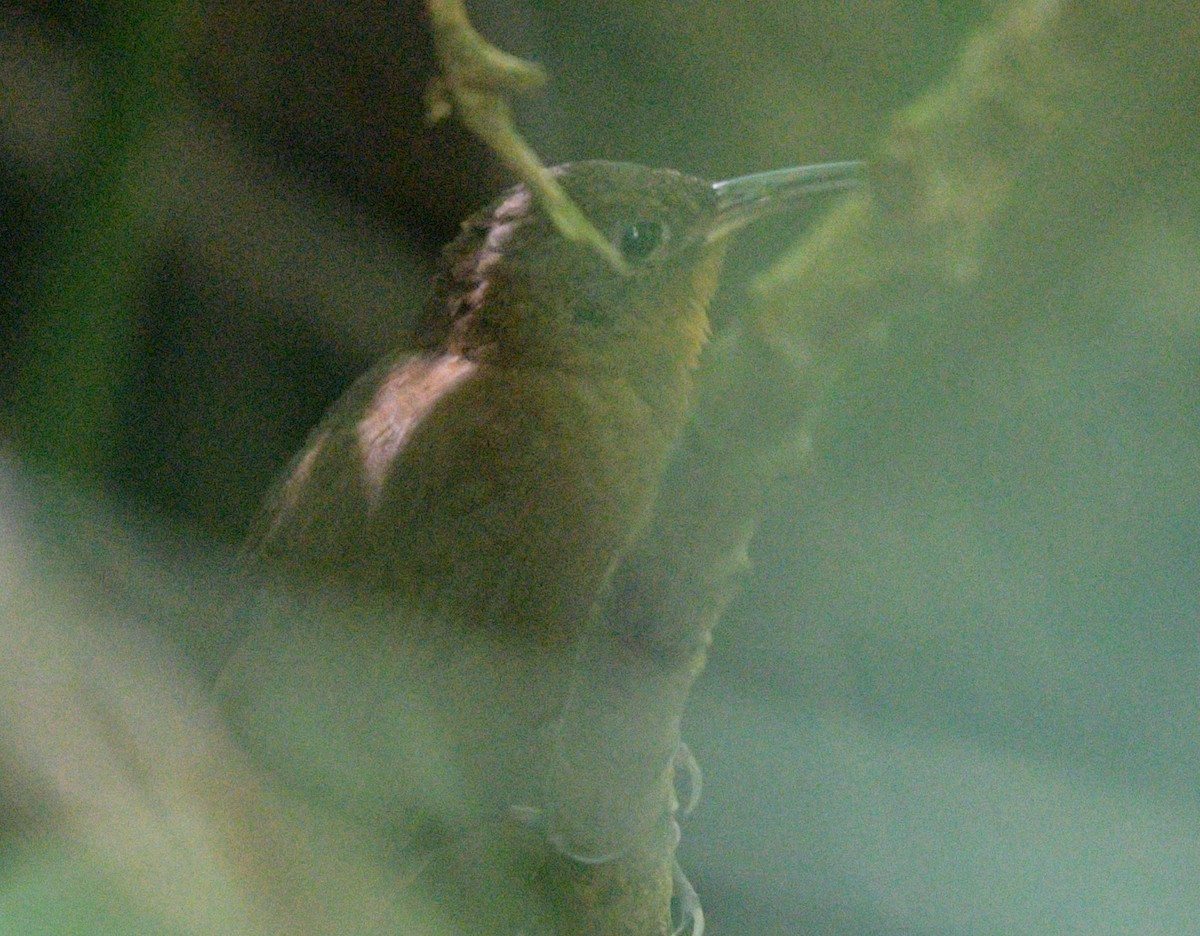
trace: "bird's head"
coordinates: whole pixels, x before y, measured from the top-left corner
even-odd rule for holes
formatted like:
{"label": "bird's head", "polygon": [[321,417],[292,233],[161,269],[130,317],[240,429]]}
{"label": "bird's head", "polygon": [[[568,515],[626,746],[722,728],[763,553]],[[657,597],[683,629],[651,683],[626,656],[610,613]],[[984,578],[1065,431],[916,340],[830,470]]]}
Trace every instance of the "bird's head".
{"label": "bird's head", "polygon": [[540,201],[521,184],[464,223],[461,234],[448,248],[427,311],[420,341],[426,348],[452,351],[496,367],[557,369],[587,379],[626,380],[649,401],[675,387],[695,365],[708,331],[707,308],[715,290],[729,232],[800,193],[844,184],[858,169],[854,163],[759,174],[718,184],[674,171],[616,162],[588,161],[558,167],[552,171],[575,203],[624,258],[628,270],[622,272],[587,244],[568,240],[555,228]]}

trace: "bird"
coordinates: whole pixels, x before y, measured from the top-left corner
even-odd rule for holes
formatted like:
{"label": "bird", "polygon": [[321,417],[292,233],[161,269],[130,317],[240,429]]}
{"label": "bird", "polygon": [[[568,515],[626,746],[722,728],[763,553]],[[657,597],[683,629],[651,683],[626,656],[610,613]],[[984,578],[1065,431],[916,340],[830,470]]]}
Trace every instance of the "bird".
{"label": "bird", "polygon": [[[415,333],[361,377],[327,413],[269,494],[245,544],[245,567],[255,582],[283,583],[293,597],[288,624],[245,641],[221,678],[221,694],[231,720],[272,765],[363,816],[395,824],[412,806],[435,764],[453,778],[454,804],[431,793],[426,814],[470,802],[472,810],[502,809],[527,797],[538,730],[553,719],[567,692],[573,650],[608,575],[647,524],[665,467],[689,416],[699,360],[710,332],[708,312],[732,233],[817,191],[855,184],[859,163],[832,163],[759,173],[716,183],[670,169],[594,160],[555,167],[557,181],[626,261],[622,271],[590,246],[562,237],[535,193],[519,184],[464,222],[457,238],[447,246]],[[309,706],[310,741],[282,740],[279,726],[289,705]],[[418,743],[392,724],[409,718]]]}

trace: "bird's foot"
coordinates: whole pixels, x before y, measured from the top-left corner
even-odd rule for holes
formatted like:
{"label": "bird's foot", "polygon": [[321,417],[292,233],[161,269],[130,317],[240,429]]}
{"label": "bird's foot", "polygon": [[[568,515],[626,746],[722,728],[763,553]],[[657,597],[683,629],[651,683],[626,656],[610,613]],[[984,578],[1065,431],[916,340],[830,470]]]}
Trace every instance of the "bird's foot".
{"label": "bird's foot", "polygon": [[703,936],[705,925],[705,919],[700,899],[695,889],[686,876],[676,859],[673,866],[673,893],[671,901],[672,923],[672,936]]}
{"label": "bird's foot", "polygon": [[[685,742],[681,741],[673,758],[678,813],[684,817],[690,816],[699,803],[702,791],[702,771],[698,762]],[[679,798],[680,779],[683,779],[686,796]]]}
{"label": "bird's foot", "polygon": [[[543,834],[556,851],[572,860],[585,865],[599,865],[618,859],[630,849],[632,843],[625,843],[603,852],[585,852],[570,844],[552,821],[553,808],[522,804],[514,804],[509,807],[510,817],[525,827]],[[665,818],[669,821],[672,850],[679,843],[681,833],[676,816],[688,817],[699,804],[702,790],[702,771],[696,759],[685,742],[681,741],[671,759],[674,781],[671,798]]]}
{"label": "bird's foot", "polygon": [[514,804],[509,807],[509,816],[519,824],[542,835],[556,852],[576,863],[591,866],[604,864],[617,860],[629,851],[629,844],[623,844],[607,852],[587,852],[570,845],[564,835],[555,829],[549,818],[549,811],[540,807],[522,804]]}
{"label": "bird's foot", "polygon": [[[702,787],[702,771],[686,743],[681,742],[671,760],[676,780],[669,809],[663,818],[670,849],[673,853],[681,838],[681,830],[676,816],[689,816],[699,804]],[[557,852],[570,860],[583,865],[599,865],[618,860],[629,851],[630,843],[603,853],[584,852],[572,845],[552,827],[550,810],[530,805],[512,805],[509,810],[510,816],[519,823],[543,835]],[[671,901],[672,936],[703,936],[705,921],[700,899],[677,861],[673,859],[673,893]]]}

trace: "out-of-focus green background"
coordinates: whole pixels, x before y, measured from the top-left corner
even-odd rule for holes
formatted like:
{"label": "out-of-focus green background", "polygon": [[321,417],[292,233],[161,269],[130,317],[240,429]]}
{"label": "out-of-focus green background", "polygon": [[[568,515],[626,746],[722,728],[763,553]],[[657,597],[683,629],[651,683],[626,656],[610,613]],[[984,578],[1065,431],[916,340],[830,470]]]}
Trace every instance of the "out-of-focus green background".
{"label": "out-of-focus green background", "polygon": [[[866,350],[834,388],[815,431],[815,457],[774,489],[747,586],[723,622],[685,732],[708,775],[704,805],[684,830],[683,855],[717,934],[1194,934],[1200,931],[1200,330],[1200,55],[1200,26],[1191,4],[1062,3],[1077,11],[1081,99],[1059,135],[1021,167],[1017,194],[983,238],[978,276],[922,307],[920,289],[898,293],[886,340]],[[323,410],[378,352],[403,340],[442,242],[507,180],[481,147],[452,125],[424,126],[421,95],[433,62],[419,3],[301,3],[0,4],[0,427],[9,459],[100,499],[166,554],[207,554],[234,546],[265,487]],[[470,4],[478,27],[501,46],[544,63],[552,84],[518,108],[523,128],[548,162],[599,157],[668,165],[714,178],[802,162],[870,156],[894,113],[946,77],[999,4],[824,0],[555,4],[513,1]],[[713,315],[719,329],[736,318],[748,282],[819,210],[780,220],[738,244]],[[210,631],[172,633],[201,669],[211,665]]]}

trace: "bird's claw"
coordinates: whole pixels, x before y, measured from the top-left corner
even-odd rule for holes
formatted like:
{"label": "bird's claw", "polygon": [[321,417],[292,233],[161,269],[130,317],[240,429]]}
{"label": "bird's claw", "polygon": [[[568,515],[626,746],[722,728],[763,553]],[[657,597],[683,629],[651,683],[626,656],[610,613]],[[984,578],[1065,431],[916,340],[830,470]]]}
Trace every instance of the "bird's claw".
{"label": "bird's claw", "polygon": [[673,869],[673,879],[674,891],[671,902],[672,926],[671,936],[703,936],[705,925],[703,909],[698,895],[676,859]]}
{"label": "bird's claw", "polygon": [[[681,838],[681,830],[676,816],[689,816],[699,803],[702,786],[702,772],[696,759],[686,744],[682,740],[672,759],[672,763],[677,781],[670,810],[664,817],[667,824],[670,849],[674,851]],[[517,822],[544,835],[555,850],[566,858],[584,865],[600,865],[619,859],[628,849],[624,847],[602,854],[581,853],[570,845],[551,828],[547,810],[536,806],[514,804],[509,807],[509,815]],[[673,860],[673,894],[671,900],[672,936],[703,936],[705,922],[701,903],[696,891],[687,878],[677,860]],[[679,795],[679,781],[682,776],[684,796]]]}
{"label": "bird's claw", "polygon": [[556,852],[576,863],[591,866],[605,864],[618,859],[628,850],[628,846],[622,846],[609,852],[595,853],[584,852],[570,846],[563,835],[552,828],[545,809],[530,805],[514,804],[509,806],[509,816],[517,823],[543,835]]}
{"label": "bird's claw", "polygon": [[673,757],[676,783],[676,795],[678,800],[679,781],[681,776],[685,778],[685,786],[686,796],[679,800],[678,812],[685,817],[689,816],[699,804],[702,791],[702,771],[698,762],[686,743],[681,741]]}

